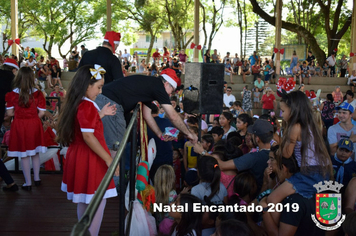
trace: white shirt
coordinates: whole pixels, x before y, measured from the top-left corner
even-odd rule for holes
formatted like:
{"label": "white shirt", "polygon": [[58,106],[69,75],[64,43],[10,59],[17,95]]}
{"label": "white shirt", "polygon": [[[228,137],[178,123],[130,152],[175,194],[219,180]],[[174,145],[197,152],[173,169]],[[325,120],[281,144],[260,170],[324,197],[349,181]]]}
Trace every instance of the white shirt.
{"label": "white shirt", "polygon": [[356,110],[356,99],[352,99],[354,100],[350,103],[349,104],[353,106],[354,110]]}
{"label": "white shirt", "polygon": [[25,67],[27,67],[27,62],[26,61],[22,61],[20,64],[20,68]]}
{"label": "white shirt", "polygon": [[240,61],[239,57],[235,57],[234,59],[233,57],[233,62],[234,66],[238,61]]}
{"label": "white shirt", "polygon": [[28,59],[26,62],[28,67],[34,67],[37,63],[34,59],[31,63]]}
{"label": "white shirt", "polygon": [[122,56],[122,58],[125,58],[130,59],[131,56],[130,53],[124,53]]}
{"label": "white shirt", "polygon": [[225,106],[230,108],[231,107],[230,102],[235,102],[236,100],[235,96],[231,94],[230,95],[229,97],[225,92],[223,99]]}
{"label": "white shirt", "polygon": [[226,56],[225,56],[223,60],[224,60],[224,63],[225,65],[228,58],[230,61],[230,57]]}
{"label": "white shirt", "polygon": [[332,56],[329,56],[326,61],[328,62],[329,66],[335,66],[336,60],[336,58],[332,58]]}

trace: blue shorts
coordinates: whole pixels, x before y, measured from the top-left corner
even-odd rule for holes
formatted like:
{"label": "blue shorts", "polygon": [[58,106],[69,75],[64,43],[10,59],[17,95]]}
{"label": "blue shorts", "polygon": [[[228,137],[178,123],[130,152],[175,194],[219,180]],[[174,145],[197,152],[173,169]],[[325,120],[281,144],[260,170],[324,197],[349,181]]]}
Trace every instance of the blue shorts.
{"label": "blue shorts", "polygon": [[296,192],[297,193],[304,197],[309,199],[313,197],[317,192],[316,187],[315,189],[313,185],[319,183],[320,181],[329,180],[329,177],[324,177],[319,173],[302,174],[301,172],[297,172],[292,176],[285,180],[292,184]]}
{"label": "blue shorts", "polygon": [[269,81],[271,76],[270,74],[263,75],[266,77],[264,77],[264,81]]}

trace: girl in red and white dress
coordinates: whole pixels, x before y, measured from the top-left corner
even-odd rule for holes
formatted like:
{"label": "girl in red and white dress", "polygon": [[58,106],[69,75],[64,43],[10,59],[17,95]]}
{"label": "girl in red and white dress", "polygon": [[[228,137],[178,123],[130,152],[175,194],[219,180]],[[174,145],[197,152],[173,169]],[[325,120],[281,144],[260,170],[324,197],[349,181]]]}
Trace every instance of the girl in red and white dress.
{"label": "girl in red and white dress", "polygon": [[[104,84],[104,76],[105,70],[98,65],[87,65],[78,69],[70,85],[59,117],[58,126],[57,141],[62,144],[69,147],[67,152],[63,175],[62,185],[61,187],[62,191],[67,192],[67,198],[77,204],[77,210],[78,220],[82,217],[92,198],[113,160],[105,142],[103,130],[103,125],[101,119],[106,115],[113,115],[117,112],[115,105],[106,104],[101,111],[94,101],[99,93],[101,93],[101,89]],[[106,203],[106,198],[117,196],[117,192],[113,181],[111,181],[89,229],[91,235],[98,235]],[[119,175],[119,168],[116,168],[115,175]]]}
{"label": "girl in red and white dress", "polygon": [[32,69],[28,67],[23,67],[18,72],[14,81],[14,90],[5,95],[7,114],[14,117],[11,127],[9,142],[8,153],[8,157],[17,157],[21,159],[22,168],[26,183],[21,188],[27,191],[30,191],[32,186],[31,177],[31,171],[30,158],[31,156],[33,168],[35,185],[38,186],[42,183],[39,176],[40,166],[39,152],[45,153],[47,149],[44,142],[44,133],[42,123],[40,118],[43,116],[46,110],[45,103],[45,99],[43,93],[35,88],[35,82],[34,73]]}

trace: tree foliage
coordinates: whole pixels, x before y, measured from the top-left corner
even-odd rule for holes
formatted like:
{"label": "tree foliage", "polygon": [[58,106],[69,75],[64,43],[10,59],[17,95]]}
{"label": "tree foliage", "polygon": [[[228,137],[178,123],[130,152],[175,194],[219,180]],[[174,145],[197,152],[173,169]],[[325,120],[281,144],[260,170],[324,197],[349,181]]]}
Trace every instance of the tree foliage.
{"label": "tree foliage", "polygon": [[[58,44],[59,52],[61,56],[67,55],[71,50],[75,46],[81,42],[93,38],[95,34],[95,29],[99,24],[99,20],[102,16],[96,13],[92,0],[72,0],[68,1],[58,0],[47,1],[43,0],[27,0],[22,3],[29,9],[23,14],[27,14],[33,24],[34,28],[38,35],[44,39],[43,47],[49,56],[51,55],[54,44]],[[68,39],[70,43],[70,49],[64,53],[61,52],[61,48]]]}
{"label": "tree foliage", "polygon": [[[11,1],[0,1],[0,24],[5,28],[2,32],[2,44],[4,51],[1,53],[4,55],[7,53],[10,47],[7,42],[10,39],[12,39],[11,34]],[[33,36],[33,31],[31,31],[31,23],[30,21],[25,14],[22,14],[26,9],[23,5],[19,4],[18,9],[19,14],[18,17],[18,38],[20,38],[22,43],[27,39],[25,38],[29,37]]]}
{"label": "tree foliage", "polygon": [[[204,44],[202,45],[207,45],[207,50],[210,51],[211,49],[212,44],[213,40],[217,33],[220,29],[224,22],[224,10],[227,5],[230,3],[226,0],[219,0],[221,1],[213,0],[201,0],[200,3],[201,10],[202,28],[204,35]],[[211,29],[210,33],[208,33],[207,24],[211,24]]]}
{"label": "tree foliage", "polygon": [[164,27],[162,13],[162,6],[159,6],[156,2],[152,1],[138,1],[122,0],[113,1],[113,17],[112,17],[115,22],[119,22],[125,20],[131,20],[135,22],[137,26],[135,30],[141,30],[147,32],[151,38],[147,53],[147,57],[146,61],[149,61],[154,42],[156,38],[163,29]]}
{"label": "tree foliage", "polygon": [[[341,40],[349,28],[351,23],[351,11],[346,6],[346,0],[331,0],[327,1],[315,0],[310,1],[306,0],[299,0],[295,1],[292,1],[286,5],[283,11],[291,13],[286,20],[282,20],[282,28],[288,30],[297,34],[300,39],[302,38],[313,52],[319,62],[323,63],[327,55],[330,55],[333,50],[337,48]],[[257,0],[250,0],[253,7],[253,11],[272,25],[275,25],[275,17],[263,10]],[[327,48],[326,53],[323,49],[321,35],[326,36],[327,41],[326,42]]]}
{"label": "tree foliage", "polygon": [[[73,47],[81,42],[91,39],[95,37],[95,29],[100,23],[102,16],[96,9],[96,1],[90,0],[67,0],[69,1],[57,0],[48,1],[42,0],[18,0],[19,24],[19,37],[22,38],[29,36],[33,36],[44,39],[43,48],[50,57],[54,46],[56,43],[61,56],[67,55]],[[1,6],[0,8],[7,12],[4,14],[1,9],[0,12],[3,16],[3,21],[11,22],[10,10],[11,6],[10,1],[1,1]],[[70,44],[70,49],[66,52],[61,53],[62,47],[67,40]]]}
{"label": "tree foliage", "polygon": [[174,48],[185,49],[188,45],[193,39],[195,35],[188,35],[193,32],[192,30],[194,26],[194,0],[161,0],[161,4],[162,4],[164,8],[164,12],[163,16],[164,18],[164,22],[167,22],[170,29],[173,35],[174,39]]}

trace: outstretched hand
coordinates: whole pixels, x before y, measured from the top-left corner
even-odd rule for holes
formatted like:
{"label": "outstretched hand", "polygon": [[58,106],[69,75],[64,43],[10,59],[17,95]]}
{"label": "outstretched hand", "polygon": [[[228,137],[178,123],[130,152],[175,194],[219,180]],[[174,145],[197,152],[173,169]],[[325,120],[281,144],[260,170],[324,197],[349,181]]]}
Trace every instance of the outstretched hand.
{"label": "outstretched hand", "polygon": [[190,132],[191,133],[187,134],[187,138],[190,140],[193,145],[197,143],[198,139],[197,135]]}
{"label": "outstretched hand", "polygon": [[204,149],[201,144],[200,142],[196,142],[194,145],[194,152],[198,153],[202,153],[204,150]]}
{"label": "outstretched hand", "polygon": [[101,110],[99,113],[100,117],[102,118],[107,115],[110,116],[112,116],[116,114],[117,109],[115,104],[114,104],[110,106],[110,103],[107,103]]}
{"label": "outstretched hand", "polygon": [[161,138],[161,140],[166,142],[173,141],[177,141],[177,138],[174,137],[169,135],[162,135]]}

